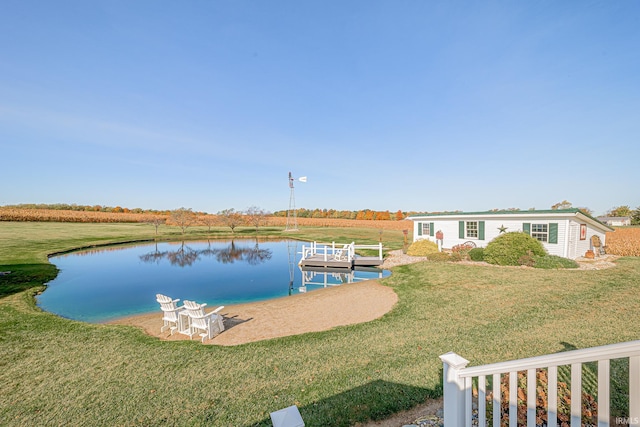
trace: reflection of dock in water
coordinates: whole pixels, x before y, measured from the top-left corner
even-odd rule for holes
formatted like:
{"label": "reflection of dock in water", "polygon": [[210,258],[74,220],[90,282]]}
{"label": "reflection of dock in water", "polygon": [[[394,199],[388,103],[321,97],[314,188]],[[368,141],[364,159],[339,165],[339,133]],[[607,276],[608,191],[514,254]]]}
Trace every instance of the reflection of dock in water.
{"label": "reflection of dock in water", "polygon": [[[368,280],[376,278],[383,278],[383,271],[377,268],[367,267],[355,267],[351,269],[339,268],[300,267],[302,274],[302,285],[297,289],[301,292],[306,292],[308,286],[325,287],[336,286]],[[368,274],[364,277],[358,274],[360,272],[366,272],[375,274]]]}
{"label": "reflection of dock in water", "polygon": [[[365,267],[378,266],[383,263],[382,249],[382,243],[375,245],[357,245],[353,242],[349,244],[324,243],[312,242],[309,246],[305,245],[302,246],[302,257],[299,263],[300,267],[319,267],[328,268],[351,269],[358,267]],[[378,256],[360,256],[355,254],[355,250],[377,250]]]}

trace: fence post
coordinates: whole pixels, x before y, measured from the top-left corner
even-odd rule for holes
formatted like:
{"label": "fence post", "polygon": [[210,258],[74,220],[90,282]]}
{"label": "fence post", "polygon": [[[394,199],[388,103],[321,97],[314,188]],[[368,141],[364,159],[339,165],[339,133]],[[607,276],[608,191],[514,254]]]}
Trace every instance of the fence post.
{"label": "fence post", "polygon": [[450,427],[454,426],[456,427],[465,425],[465,383],[464,378],[460,378],[459,373],[470,362],[452,351],[440,356],[443,363],[443,385],[444,423],[444,427]]}

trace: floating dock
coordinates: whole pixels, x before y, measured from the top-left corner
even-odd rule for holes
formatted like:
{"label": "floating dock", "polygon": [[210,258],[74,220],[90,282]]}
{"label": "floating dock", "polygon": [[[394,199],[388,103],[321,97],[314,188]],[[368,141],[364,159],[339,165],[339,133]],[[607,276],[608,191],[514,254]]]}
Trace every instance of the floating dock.
{"label": "floating dock", "polygon": [[[353,242],[349,244],[324,243],[312,242],[309,246],[303,245],[302,250],[302,257],[299,263],[299,267],[310,267],[333,268],[352,269],[356,267],[370,267],[382,265],[383,261],[382,250],[382,244],[374,245],[357,245]],[[359,256],[355,254],[356,249],[378,250],[378,256]]]}

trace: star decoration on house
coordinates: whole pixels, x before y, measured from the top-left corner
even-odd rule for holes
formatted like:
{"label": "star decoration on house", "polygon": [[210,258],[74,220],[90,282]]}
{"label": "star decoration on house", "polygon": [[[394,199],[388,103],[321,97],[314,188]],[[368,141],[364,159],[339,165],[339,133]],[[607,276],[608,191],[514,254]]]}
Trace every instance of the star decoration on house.
{"label": "star decoration on house", "polygon": [[504,227],[504,225],[501,225],[501,227],[498,227],[499,233],[505,233],[508,227]]}

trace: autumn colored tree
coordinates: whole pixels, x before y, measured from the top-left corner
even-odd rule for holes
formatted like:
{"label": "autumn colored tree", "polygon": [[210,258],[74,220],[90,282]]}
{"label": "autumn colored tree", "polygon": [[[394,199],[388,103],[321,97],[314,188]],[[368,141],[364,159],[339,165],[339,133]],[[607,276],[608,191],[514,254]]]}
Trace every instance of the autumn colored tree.
{"label": "autumn colored tree", "polygon": [[234,233],[235,228],[243,222],[243,213],[239,212],[232,208],[226,209],[221,211],[217,214],[219,218],[221,223],[231,228],[232,233]]}
{"label": "autumn colored tree", "polygon": [[266,221],[267,212],[265,210],[255,206],[250,206],[252,207],[247,208],[245,212],[245,217],[248,223],[254,226],[257,232],[260,225],[263,225]]}
{"label": "autumn colored tree", "polygon": [[593,216],[594,214],[593,210],[590,209],[586,207],[579,207],[578,209],[582,212],[586,214],[586,215]]}
{"label": "autumn colored tree", "polygon": [[208,227],[208,231],[210,234],[211,230],[211,227],[217,225],[218,221],[217,217],[213,215],[204,214],[199,217],[198,220],[200,223]]}
{"label": "autumn colored tree", "polygon": [[171,212],[170,217],[172,223],[180,227],[182,231],[182,234],[185,234],[187,228],[192,225],[195,221],[195,214],[193,213],[191,208],[187,209],[183,207],[172,211]]}
{"label": "autumn colored tree", "polygon": [[404,219],[404,215],[402,211],[400,210],[398,210],[395,215],[395,219],[398,221],[402,220]]}
{"label": "autumn colored tree", "polygon": [[383,211],[381,212],[376,212],[374,217],[376,221],[377,220],[389,220],[391,219],[390,212],[388,211]]}
{"label": "autumn colored tree", "polygon": [[616,217],[627,217],[632,216],[632,211],[630,207],[626,205],[622,206],[615,207],[608,211],[607,215],[609,216]]}
{"label": "autumn colored tree", "polygon": [[572,207],[572,203],[566,200],[557,203],[552,206],[551,207],[552,210],[566,209],[570,209]]}

